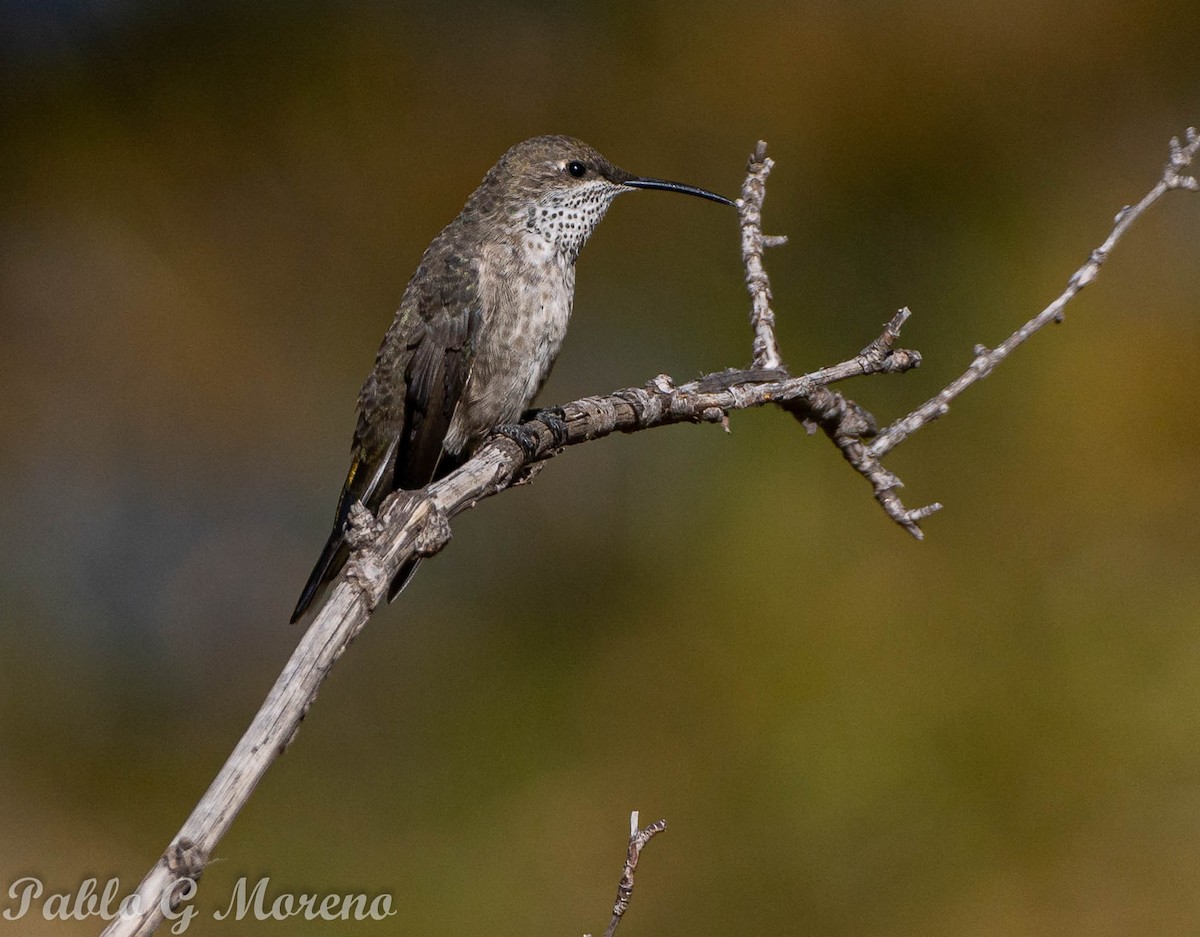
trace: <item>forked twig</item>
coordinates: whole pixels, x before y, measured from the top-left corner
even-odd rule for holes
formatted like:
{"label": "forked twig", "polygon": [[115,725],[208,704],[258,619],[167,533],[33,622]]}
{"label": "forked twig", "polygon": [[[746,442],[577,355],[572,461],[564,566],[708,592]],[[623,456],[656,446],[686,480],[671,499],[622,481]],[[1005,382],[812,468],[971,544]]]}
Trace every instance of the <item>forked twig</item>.
{"label": "forked twig", "polygon": [[632,811],[630,819],[630,835],[625,862],[612,911],[612,917],[603,937],[613,937],[621,920],[628,909],[634,888],[634,876],[642,850],[651,839],[666,829],[666,819],[660,819],[643,829],[639,829],[639,811]]}

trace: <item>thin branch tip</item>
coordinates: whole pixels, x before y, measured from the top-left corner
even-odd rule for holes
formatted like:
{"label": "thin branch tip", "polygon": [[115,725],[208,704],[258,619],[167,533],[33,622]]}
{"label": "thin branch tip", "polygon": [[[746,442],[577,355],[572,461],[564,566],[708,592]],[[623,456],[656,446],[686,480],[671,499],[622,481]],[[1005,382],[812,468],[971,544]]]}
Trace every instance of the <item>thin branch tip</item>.
{"label": "thin branch tip", "polygon": [[1170,140],[1168,160],[1163,173],[1162,181],[1168,188],[1194,191],[1200,190],[1200,184],[1194,176],[1186,173],[1200,149],[1200,134],[1195,127],[1188,127],[1182,140],[1175,136]]}
{"label": "thin branch tip", "polygon": [[762,256],[766,247],[779,246],[787,240],[782,236],[766,236],[762,229],[762,207],[766,192],[766,181],[774,164],[766,155],[766,141],[759,140],[747,163],[747,174],[737,203],[742,231],[742,252],[746,287],[751,299],[750,322],[754,333],[753,346],[753,366],[759,368],[777,368],[782,366],[782,358],[774,331],[775,314],[770,305],[772,295]]}
{"label": "thin branch tip", "polygon": [[660,833],[664,832],[667,827],[667,822],[665,818],[660,818],[641,830],[635,830],[634,836],[638,839],[643,846],[651,839]]}

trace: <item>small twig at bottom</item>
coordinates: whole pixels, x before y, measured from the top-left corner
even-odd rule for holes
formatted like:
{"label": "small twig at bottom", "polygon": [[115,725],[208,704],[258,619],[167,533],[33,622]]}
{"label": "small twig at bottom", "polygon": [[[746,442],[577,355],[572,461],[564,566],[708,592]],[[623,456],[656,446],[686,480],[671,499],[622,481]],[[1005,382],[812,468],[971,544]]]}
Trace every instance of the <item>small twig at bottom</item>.
{"label": "small twig at bottom", "polygon": [[630,819],[630,836],[624,868],[617,890],[617,896],[613,906],[612,917],[603,937],[612,937],[629,906],[634,886],[634,875],[642,848],[656,835],[666,829],[666,819],[660,819],[643,829],[639,829],[639,811],[632,811]]}

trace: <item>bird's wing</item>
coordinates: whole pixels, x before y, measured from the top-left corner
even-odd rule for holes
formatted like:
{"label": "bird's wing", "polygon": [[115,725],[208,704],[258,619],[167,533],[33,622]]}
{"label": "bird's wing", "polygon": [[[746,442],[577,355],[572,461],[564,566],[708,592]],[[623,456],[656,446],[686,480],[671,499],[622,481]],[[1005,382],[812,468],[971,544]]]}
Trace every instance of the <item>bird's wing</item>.
{"label": "bird's wing", "polygon": [[426,324],[423,336],[409,358],[404,377],[406,389],[403,430],[395,458],[394,488],[419,489],[431,482],[443,453],[443,445],[469,377],[473,360],[472,349],[482,315],[477,303],[468,309],[457,303],[448,303],[429,310],[423,318]]}
{"label": "bird's wing", "polygon": [[[293,613],[293,622],[301,616],[322,584],[338,573],[348,553],[344,538],[350,510],[357,501],[373,511],[397,488],[420,489],[431,481],[441,458],[443,444],[470,373],[473,349],[483,317],[475,273],[462,256],[451,253],[444,243],[435,240],[423,259],[422,267],[438,266],[442,276],[414,276],[360,393],[351,464],[337,506],[333,529]],[[402,585],[411,571],[397,577]]]}

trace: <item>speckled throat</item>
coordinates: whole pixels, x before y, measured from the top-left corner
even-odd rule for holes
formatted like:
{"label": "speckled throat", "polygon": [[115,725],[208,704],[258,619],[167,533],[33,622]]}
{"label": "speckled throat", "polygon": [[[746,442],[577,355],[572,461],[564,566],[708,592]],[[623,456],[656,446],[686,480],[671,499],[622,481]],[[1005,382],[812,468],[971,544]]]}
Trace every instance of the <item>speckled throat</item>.
{"label": "speckled throat", "polygon": [[564,254],[573,264],[585,242],[603,217],[614,198],[629,188],[601,178],[565,191],[550,191],[535,202],[528,210],[526,228],[544,238],[555,252]]}

